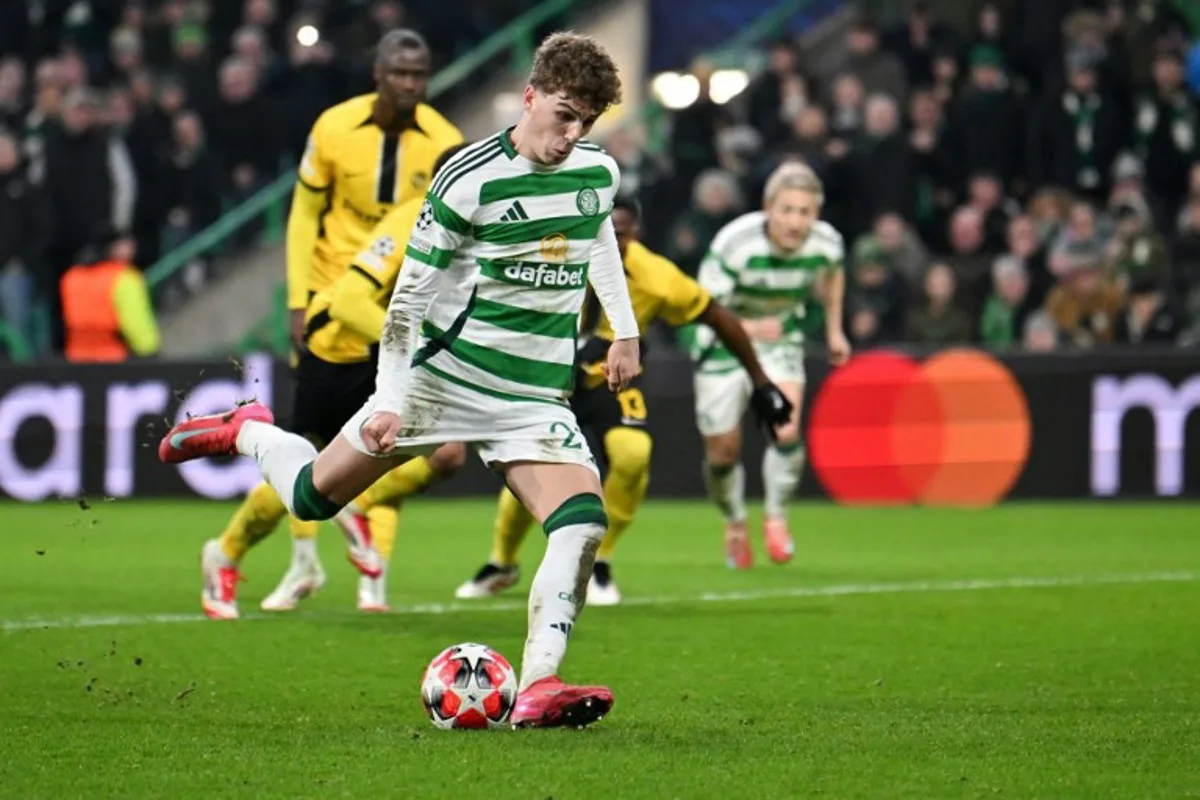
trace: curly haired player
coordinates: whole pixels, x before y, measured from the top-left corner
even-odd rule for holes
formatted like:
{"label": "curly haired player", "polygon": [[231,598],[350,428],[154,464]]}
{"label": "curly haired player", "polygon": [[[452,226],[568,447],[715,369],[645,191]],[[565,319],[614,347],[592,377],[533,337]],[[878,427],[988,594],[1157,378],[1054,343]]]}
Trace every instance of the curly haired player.
{"label": "curly haired player", "polygon": [[182,422],[160,442],[160,459],[169,464],[207,456],[239,453],[253,457],[291,512],[302,519],[329,519],[393,466],[450,442],[469,442],[544,527],[549,542],[530,589],[529,620],[518,699],[510,720],[516,726],[583,726],[603,718],[614,702],[608,687],[567,685],[557,676],[607,524],[598,469],[567,401],[574,383],[575,331],[589,282],[612,324],[615,336],[603,368],[610,391],[621,391],[639,371],[638,332],[610,215],[620,176],[615,160],[583,138],[601,114],[620,99],[620,82],[613,60],[594,39],[569,32],[552,35],[537,49],[518,124],[457,153],[435,177],[412,233],[384,326],[374,395],[320,454],[308,440],[274,426],[270,410],[252,402],[225,413]]}

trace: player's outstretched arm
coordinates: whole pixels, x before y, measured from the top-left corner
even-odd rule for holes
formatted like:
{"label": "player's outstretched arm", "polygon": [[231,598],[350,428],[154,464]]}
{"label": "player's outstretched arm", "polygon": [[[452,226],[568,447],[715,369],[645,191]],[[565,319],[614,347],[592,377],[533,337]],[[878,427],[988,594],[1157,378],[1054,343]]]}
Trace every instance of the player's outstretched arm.
{"label": "player's outstretched arm", "polygon": [[610,217],[603,223],[594,246],[588,277],[593,290],[613,328],[614,342],[609,351],[606,369],[609,389],[614,392],[622,389],[636,376],[640,367],[639,340],[640,334],[630,298],[614,228]]}
{"label": "player's outstretched arm", "polygon": [[851,349],[843,327],[843,316],[845,285],[845,272],[840,266],[826,272],[824,279],[825,283],[824,292],[825,297],[826,337],[831,361],[836,365],[844,364],[849,358]]}
{"label": "player's outstretched arm", "polygon": [[758,359],[751,340],[741,319],[713,299],[696,321],[711,327],[717,337],[734,355],[746,370],[756,387],[770,382]]}
{"label": "player's outstretched arm", "polygon": [[[288,218],[286,244],[287,284],[288,307],[293,313],[293,338],[302,333],[303,312],[308,303],[309,273],[318,236],[319,220],[326,203],[326,192],[317,190],[297,181]],[[296,331],[296,316],[300,321],[300,331]]]}
{"label": "player's outstretched arm", "polygon": [[437,292],[441,271],[412,258],[406,258],[391,298],[382,331],[376,381],[375,410],[399,415],[407,392],[421,323]]}

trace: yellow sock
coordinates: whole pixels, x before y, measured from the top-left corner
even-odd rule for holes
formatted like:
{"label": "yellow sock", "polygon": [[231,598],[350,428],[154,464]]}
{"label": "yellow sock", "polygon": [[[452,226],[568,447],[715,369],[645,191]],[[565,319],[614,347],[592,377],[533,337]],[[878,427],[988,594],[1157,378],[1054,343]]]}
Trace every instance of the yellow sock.
{"label": "yellow sock", "polygon": [[240,562],[247,552],[260,541],[273,532],[278,523],[287,513],[286,507],[273,488],[265,482],[255,487],[247,496],[235,513],[220,538],[220,548],[225,556],[235,562]]}
{"label": "yellow sock", "polygon": [[488,561],[498,566],[511,566],[516,564],[516,557],[526,532],[533,521],[533,517],[511,491],[505,488],[500,495],[493,533],[493,549]]}
{"label": "yellow sock", "polygon": [[618,540],[631,523],[647,492],[649,480],[652,439],[645,430],[623,427],[611,429],[605,437],[605,447],[609,465],[608,474],[604,483],[604,503],[609,522],[609,527],[596,555],[597,560],[609,561]]}
{"label": "yellow sock", "polygon": [[370,507],[365,511],[374,549],[386,561],[390,561],[394,548],[395,541],[397,537],[399,512],[396,507],[388,505],[376,505]]}
{"label": "yellow sock", "polygon": [[319,521],[303,521],[292,517],[289,521],[290,534],[293,539],[314,539],[318,536],[319,526]]}
{"label": "yellow sock", "polygon": [[428,459],[421,457],[411,460],[385,474],[359,496],[354,502],[362,509],[368,509],[378,505],[396,505],[405,498],[424,490],[435,480],[436,474],[430,466]]}

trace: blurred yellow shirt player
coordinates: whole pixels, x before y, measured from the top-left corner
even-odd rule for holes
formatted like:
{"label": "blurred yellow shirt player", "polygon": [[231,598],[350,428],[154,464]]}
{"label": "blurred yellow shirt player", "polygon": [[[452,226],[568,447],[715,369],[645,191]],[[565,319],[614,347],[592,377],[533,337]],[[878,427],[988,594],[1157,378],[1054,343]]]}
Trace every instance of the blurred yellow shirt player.
{"label": "blurred yellow shirt player", "polygon": [[[324,326],[308,306],[343,276],[376,227],[393,208],[424,196],[440,153],[464,140],[459,130],[424,101],[430,69],[430,53],[421,35],[409,30],[394,30],[380,40],[374,67],[375,91],[343,102],[324,111],[312,128],[299,168],[287,229],[287,283],[295,368],[295,396],[292,412],[292,430],[324,444],[373,390],[375,368],[369,343],[342,325]],[[246,552],[273,531],[287,509],[266,482],[252,490],[221,536],[205,545],[203,609],[211,618],[237,617],[236,602],[209,602],[214,598],[233,598],[227,584]],[[325,583],[324,571],[315,552],[316,524],[292,520],[293,556],[287,575],[261,605],[268,610],[287,610]],[[350,540],[352,562],[364,573],[379,569],[368,540]]]}

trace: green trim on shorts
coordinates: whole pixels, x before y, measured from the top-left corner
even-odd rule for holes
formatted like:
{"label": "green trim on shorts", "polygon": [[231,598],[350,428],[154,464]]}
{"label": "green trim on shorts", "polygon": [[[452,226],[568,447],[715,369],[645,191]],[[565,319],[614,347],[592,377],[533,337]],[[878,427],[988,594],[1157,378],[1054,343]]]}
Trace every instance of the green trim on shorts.
{"label": "green trim on shorts", "polygon": [[607,529],[608,525],[608,520],[601,497],[593,493],[580,493],[569,498],[547,517],[543,524],[544,533],[548,536],[556,530],[573,525],[595,524]]}

